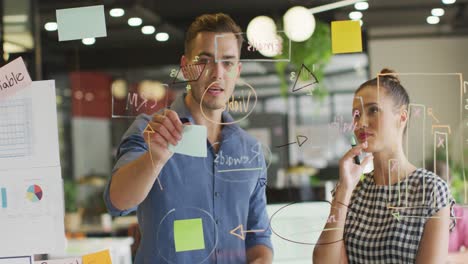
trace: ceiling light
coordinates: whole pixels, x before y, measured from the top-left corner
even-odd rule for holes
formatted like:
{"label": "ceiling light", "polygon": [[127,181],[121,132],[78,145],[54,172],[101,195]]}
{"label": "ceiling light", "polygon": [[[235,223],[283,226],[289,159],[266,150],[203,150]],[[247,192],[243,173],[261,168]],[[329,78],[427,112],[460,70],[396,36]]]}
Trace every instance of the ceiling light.
{"label": "ceiling light", "polygon": [[86,101],[90,102],[94,100],[94,98],[95,98],[93,93],[87,92],[89,93],[86,93],[84,98],[85,98]]}
{"label": "ceiling light", "polygon": [[112,95],[117,99],[125,99],[125,98],[127,95],[127,89],[128,89],[126,80],[121,79],[116,79],[112,84]]}
{"label": "ceiling light", "polygon": [[285,14],[283,18],[285,33],[290,39],[296,42],[301,42],[309,39],[312,35],[315,29],[316,24],[314,16],[311,13],[307,8],[300,6],[296,6],[289,9]]}
{"label": "ceiling light", "polygon": [[17,53],[26,52],[26,50],[23,46],[13,43],[12,43],[5,41],[4,44],[4,48],[5,54],[13,53]]}
{"label": "ceiling light", "polygon": [[161,82],[157,81],[154,81],[144,80],[138,84],[138,92],[139,94],[143,99],[150,100],[158,101],[164,98],[166,91],[165,87]]}
{"label": "ceiling light", "polygon": [[369,6],[368,2],[356,2],[354,6],[356,10],[367,10]]}
{"label": "ceiling light", "polygon": [[120,8],[114,8],[109,11],[110,16],[115,17],[122,17],[125,13],[124,9]]}
{"label": "ceiling light", "polygon": [[436,16],[428,16],[426,20],[428,24],[438,24],[440,22],[440,18]]}
{"label": "ceiling light", "polygon": [[28,16],[23,14],[19,14],[21,15],[5,15],[3,18],[3,22],[6,23],[24,23],[28,21]]}
{"label": "ceiling light", "polygon": [[82,38],[82,43],[85,45],[93,45],[95,42],[95,38],[84,38],[83,40]]}
{"label": "ceiling light", "polygon": [[131,17],[133,18],[129,18],[128,21],[128,25],[132,26],[133,27],[140,26],[142,23],[142,19],[138,17]]}
{"label": "ceiling light", "polygon": [[142,33],[145,34],[153,34],[155,31],[155,27],[150,25],[146,25],[148,26],[143,26],[141,29]]}
{"label": "ceiling light", "polygon": [[353,20],[360,20],[363,16],[364,15],[360,12],[358,11],[354,11],[349,13],[349,18]]}
{"label": "ceiling light", "polygon": [[169,38],[169,34],[165,32],[160,32],[158,33],[157,33],[155,37],[157,41],[164,42],[168,40]]}
{"label": "ceiling light", "polygon": [[56,31],[58,28],[58,26],[56,22],[47,22],[44,26],[44,28],[48,31]]}
{"label": "ceiling light", "polygon": [[455,0],[442,0],[443,5],[444,4],[448,4],[446,5],[450,4],[453,4],[457,1]]}
{"label": "ceiling light", "polygon": [[256,43],[258,47],[263,44],[263,47],[269,47],[267,48],[262,48],[258,49],[258,52],[262,55],[266,57],[274,57],[282,53],[283,46],[282,42],[283,42],[282,36],[276,35],[277,36],[273,39],[272,39],[265,43]]}
{"label": "ceiling light", "polygon": [[276,25],[273,19],[267,16],[257,16],[250,21],[247,27],[246,35],[250,45],[257,47],[256,43],[264,42],[268,42],[269,40],[273,40],[276,36]]}
{"label": "ceiling light", "polygon": [[432,17],[433,16],[439,16],[437,17],[443,16],[445,12],[444,13],[444,9],[440,8],[435,8],[431,10]]}

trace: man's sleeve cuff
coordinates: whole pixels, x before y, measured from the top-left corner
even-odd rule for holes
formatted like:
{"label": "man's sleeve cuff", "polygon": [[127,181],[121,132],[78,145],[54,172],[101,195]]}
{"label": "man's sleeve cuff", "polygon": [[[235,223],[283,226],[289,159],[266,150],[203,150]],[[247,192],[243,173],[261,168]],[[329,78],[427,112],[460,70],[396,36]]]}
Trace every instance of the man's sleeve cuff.
{"label": "man's sleeve cuff", "polygon": [[263,245],[269,248],[272,252],[272,253],[274,252],[272,243],[270,238],[260,237],[256,238],[255,238],[248,240],[246,240],[246,249],[248,249],[258,245]]}

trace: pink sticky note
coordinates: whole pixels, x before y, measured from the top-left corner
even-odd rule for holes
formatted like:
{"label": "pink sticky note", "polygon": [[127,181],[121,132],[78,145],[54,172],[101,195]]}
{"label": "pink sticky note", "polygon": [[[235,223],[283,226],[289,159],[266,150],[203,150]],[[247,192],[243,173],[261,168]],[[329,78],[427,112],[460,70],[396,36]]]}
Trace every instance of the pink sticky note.
{"label": "pink sticky note", "polygon": [[26,67],[22,58],[18,56],[18,58],[9,63],[1,68],[0,69],[0,100],[13,95],[20,90],[30,85],[31,85],[32,81],[29,75]]}

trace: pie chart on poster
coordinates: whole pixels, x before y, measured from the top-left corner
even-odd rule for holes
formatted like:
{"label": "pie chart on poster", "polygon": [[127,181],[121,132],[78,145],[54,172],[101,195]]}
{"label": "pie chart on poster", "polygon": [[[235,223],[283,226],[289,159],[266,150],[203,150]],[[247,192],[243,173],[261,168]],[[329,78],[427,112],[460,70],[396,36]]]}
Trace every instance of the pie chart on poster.
{"label": "pie chart on poster", "polygon": [[33,202],[37,202],[41,200],[43,196],[43,192],[40,186],[36,185],[32,185],[28,187],[26,196],[29,201]]}

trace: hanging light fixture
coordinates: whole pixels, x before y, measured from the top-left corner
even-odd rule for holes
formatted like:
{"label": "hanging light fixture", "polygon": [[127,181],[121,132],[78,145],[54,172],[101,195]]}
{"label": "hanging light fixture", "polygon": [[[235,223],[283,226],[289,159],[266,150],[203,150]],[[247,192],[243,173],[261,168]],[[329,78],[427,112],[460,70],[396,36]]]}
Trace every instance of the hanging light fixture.
{"label": "hanging light fixture", "polygon": [[287,11],[283,17],[284,27],[285,33],[292,41],[299,42],[305,41],[311,37],[315,29],[316,24],[315,19],[310,10],[304,7],[300,6],[296,6],[291,8]]}

